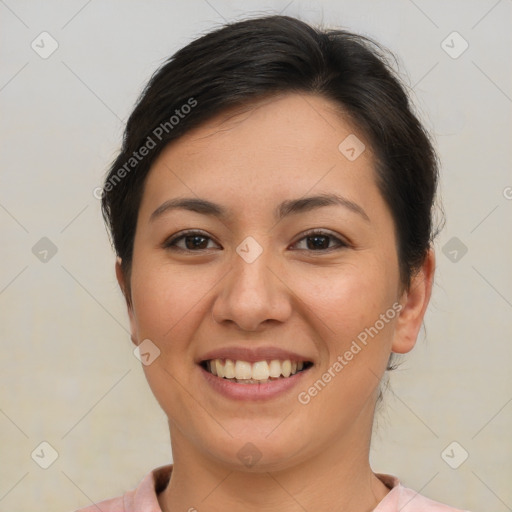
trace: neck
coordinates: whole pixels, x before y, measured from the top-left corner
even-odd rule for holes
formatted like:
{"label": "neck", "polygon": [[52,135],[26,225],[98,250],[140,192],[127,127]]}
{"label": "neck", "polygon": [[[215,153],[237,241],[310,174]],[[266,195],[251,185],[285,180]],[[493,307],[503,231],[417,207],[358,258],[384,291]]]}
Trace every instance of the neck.
{"label": "neck", "polygon": [[169,485],[158,497],[163,512],[169,512],[177,510],[219,512],[239,511],[243,504],[243,510],[249,512],[267,512],[278,511],[285,512],[311,510],[322,512],[339,510],[354,512],[371,512],[390,490],[371,471],[369,460],[369,450],[371,427],[370,423],[367,436],[362,439],[360,425],[356,423],[349,434],[328,444],[324,450],[289,467],[261,472],[244,470],[218,462],[197,452],[177,428],[171,428],[174,462],[172,475]]}

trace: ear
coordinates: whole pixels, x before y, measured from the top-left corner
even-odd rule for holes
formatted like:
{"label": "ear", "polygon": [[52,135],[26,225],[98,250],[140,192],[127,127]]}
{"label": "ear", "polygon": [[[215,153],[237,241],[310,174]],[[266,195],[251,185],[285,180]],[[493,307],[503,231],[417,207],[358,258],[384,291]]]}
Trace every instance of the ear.
{"label": "ear", "polygon": [[121,258],[117,257],[115,267],[115,271],[118,283],[120,287],[126,302],[130,325],[131,341],[136,345],[138,345],[137,338],[137,332],[131,298],[129,295],[129,287],[126,282],[126,277],[124,274],[122,267],[122,262]]}
{"label": "ear", "polygon": [[395,333],[392,345],[392,352],[399,353],[408,353],[415,345],[431,295],[432,288],[435,269],[435,254],[432,248],[430,248],[422,266],[412,279],[409,289],[404,292],[400,301],[402,308],[397,319],[395,327]]}

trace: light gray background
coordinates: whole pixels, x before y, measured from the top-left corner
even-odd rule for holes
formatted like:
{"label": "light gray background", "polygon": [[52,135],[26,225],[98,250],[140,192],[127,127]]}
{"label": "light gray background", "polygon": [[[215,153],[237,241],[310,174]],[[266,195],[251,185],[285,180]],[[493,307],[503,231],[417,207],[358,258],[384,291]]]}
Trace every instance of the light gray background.
{"label": "light gray background", "polygon": [[[0,0],[0,104],[1,108],[0,273],[1,392],[0,397],[0,511],[37,510],[68,511],[133,488],[150,469],[171,461],[166,418],[150,393],[129,338],[124,305],[114,276],[114,259],[101,219],[98,201],[93,194],[120,145],[123,124],[149,75],[173,52],[213,26],[258,13],[283,13],[316,23],[345,27],[376,38],[399,55],[402,76],[412,88],[421,117],[435,136],[442,161],[442,194],[448,222],[437,243],[438,267],[435,290],[426,322],[426,334],[391,378],[392,388],[377,419],[372,456],[374,470],[396,474],[407,485],[430,497],[473,511],[512,511],[512,464],[510,435],[512,420],[512,249],[511,96],[511,0],[450,1],[398,0],[384,2],[336,0],[327,2],[194,0],[185,2],[92,0],[46,1]],[[45,236],[57,246],[57,254],[43,262],[31,250]],[[47,30],[60,46],[45,60],[31,48],[32,41],[48,50],[50,43],[38,34]],[[58,459],[45,471],[37,463],[49,462],[49,449],[38,446],[45,440],[58,451]],[[443,41],[457,53],[465,42],[449,34],[456,30],[470,47],[456,59],[442,48]],[[459,444],[443,453],[453,466],[460,462],[467,450],[469,458],[455,470],[443,460],[442,453],[454,440]],[[462,256],[461,243],[468,249]]]}

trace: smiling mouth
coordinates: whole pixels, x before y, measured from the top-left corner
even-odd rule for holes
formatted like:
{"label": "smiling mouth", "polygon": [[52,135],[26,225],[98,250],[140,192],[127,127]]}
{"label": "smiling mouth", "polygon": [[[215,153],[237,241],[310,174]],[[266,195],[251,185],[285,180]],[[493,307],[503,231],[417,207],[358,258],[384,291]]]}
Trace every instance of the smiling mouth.
{"label": "smiling mouth", "polygon": [[303,361],[279,360],[275,359],[270,361],[264,360],[252,363],[242,360],[220,359],[213,359],[200,362],[201,367],[208,372],[220,378],[241,384],[260,384],[288,378],[301,372],[305,371],[311,367],[312,363],[308,361]]}

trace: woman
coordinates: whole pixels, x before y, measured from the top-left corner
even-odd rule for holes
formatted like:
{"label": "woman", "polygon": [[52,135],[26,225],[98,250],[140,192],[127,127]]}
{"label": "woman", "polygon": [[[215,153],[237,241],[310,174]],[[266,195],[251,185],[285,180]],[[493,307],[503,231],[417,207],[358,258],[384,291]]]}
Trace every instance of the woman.
{"label": "woman", "polygon": [[373,473],[368,460],[374,409],[380,397],[380,384],[394,353],[405,353],[413,349],[430,297],[434,271],[432,212],[437,180],[437,157],[401,86],[375,43],[345,31],[320,31],[290,17],[273,16],[234,23],[199,38],[178,52],[153,76],[127,123],[123,147],[105,181],[102,207],[117,255],[116,276],[126,299],[132,337],[152,391],[168,417],[174,464],[151,471],[135,491],[84,509],[108,511],[333,511],[457,511],[404,488],[396,477]]}

